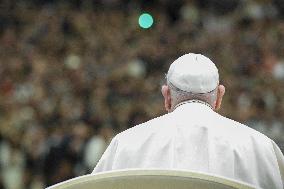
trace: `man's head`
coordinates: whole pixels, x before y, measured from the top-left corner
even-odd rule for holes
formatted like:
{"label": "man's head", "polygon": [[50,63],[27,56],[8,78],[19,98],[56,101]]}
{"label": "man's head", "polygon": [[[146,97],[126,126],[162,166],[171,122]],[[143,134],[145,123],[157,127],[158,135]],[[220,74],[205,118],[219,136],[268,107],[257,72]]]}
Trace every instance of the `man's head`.
{"label": "man's head", "polygon": [[223,85],[219,85],[219,77],[218,70],[214,63],[208,58],[200,54],[189,53],[184,55],[180,57],[172,63],[169,69],[166,78],[168,83],[162,87],[162,93],[164,97],[165,101],[165,107],[167,111],[172,111],[175,107],[175,106],[184,101],[191,100],[199,100],[208,103],[214,110],[218,110],[221,106],[222,98],[225,92],[225,88]]}

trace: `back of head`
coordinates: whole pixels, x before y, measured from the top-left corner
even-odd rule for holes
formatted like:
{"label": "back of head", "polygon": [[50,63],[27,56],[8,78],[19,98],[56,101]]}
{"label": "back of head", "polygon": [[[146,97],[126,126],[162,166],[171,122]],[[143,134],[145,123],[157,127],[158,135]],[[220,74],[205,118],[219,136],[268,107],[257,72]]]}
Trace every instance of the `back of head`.
{"label": "back of head", "polygon": [[171,96],[174,105],[183,101],[188,100],[192,100],[194,99],[203,101],[213,106],[214,101],[216,100],[216,96],[217,88],[219,84],[219,77],[218,70],[214,63],[208,58],[200,54],[189,53],[184,55],[180,57],[172,63],[168,71],[167,76],[167,83],[171,91]]}

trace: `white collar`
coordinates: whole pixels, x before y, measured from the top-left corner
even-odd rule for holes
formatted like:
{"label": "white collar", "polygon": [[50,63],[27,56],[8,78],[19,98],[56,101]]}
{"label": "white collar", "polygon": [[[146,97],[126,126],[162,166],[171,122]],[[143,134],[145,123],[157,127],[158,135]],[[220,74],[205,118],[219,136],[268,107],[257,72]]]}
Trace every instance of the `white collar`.
{"label": "white collar", "polygon": [[176,105],[173,109],[173,111],[180,106],[185,105],[183,104],[194,103],[198,103],[203,104],[209,107],[213,110],[213,108],[209,103],[199,100],[189,100],[182,102]]}

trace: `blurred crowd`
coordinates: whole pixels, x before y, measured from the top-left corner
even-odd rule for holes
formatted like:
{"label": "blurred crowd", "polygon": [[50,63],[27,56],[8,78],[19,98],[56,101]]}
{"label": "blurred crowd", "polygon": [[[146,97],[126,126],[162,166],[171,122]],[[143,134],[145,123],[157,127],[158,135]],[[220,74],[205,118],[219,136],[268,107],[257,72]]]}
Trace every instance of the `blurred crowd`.
{"label": "blurred crowd", "polygon": [[[284,147],[284,0],[278,0],[114,0],[19,0],[0,0],[0,176],[0,189],[40,189],[70,178],[90,173],[113,136],[117,133],[165,113],[160,88],[165,81],[164,76],[171,62],[187,52],[201,53],[211,58],[219,68],[221,83],[226,86],[226,94],[220,114],[241,122],[265,134],[277,142],[283,151]],[[154,26],[148,29],[141,29],[138,24],[138,16],[144,12],[152,13],[154,20]]]}

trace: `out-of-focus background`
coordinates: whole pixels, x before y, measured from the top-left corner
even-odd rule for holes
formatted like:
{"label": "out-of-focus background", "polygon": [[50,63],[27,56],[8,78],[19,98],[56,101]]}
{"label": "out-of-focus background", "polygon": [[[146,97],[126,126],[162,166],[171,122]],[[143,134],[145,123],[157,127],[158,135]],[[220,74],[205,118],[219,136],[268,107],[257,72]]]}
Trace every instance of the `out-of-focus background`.
{"label": "out-of-focus background", "polygon": [[[39,189],[81,175],[90,173],[113,136],[119,132],[150,119],[165,113],[160,89],[169,65],[174,59],[188,52],[201,53],[209,57],[216,63],[220,73],[221,83],[225,85],[227,90],[220,114],[246,124],[265,134],[277,142],[281,149],[284,150],[284,0],[96,0],[0,0],[0,189]],[[151,14],[154,19],[154,25],[146,30],[138,26],[138,17],[145,12]]]}

